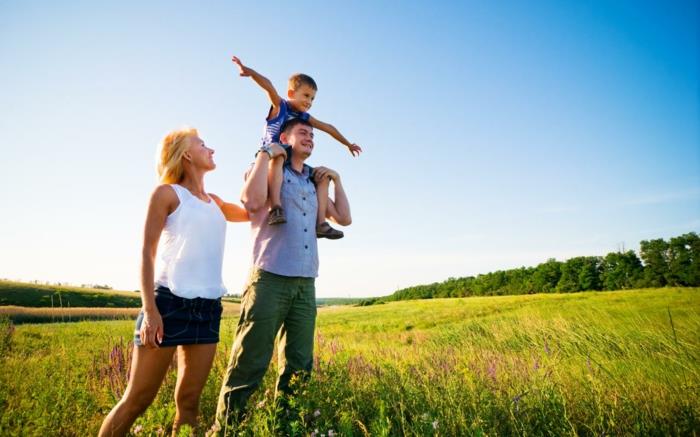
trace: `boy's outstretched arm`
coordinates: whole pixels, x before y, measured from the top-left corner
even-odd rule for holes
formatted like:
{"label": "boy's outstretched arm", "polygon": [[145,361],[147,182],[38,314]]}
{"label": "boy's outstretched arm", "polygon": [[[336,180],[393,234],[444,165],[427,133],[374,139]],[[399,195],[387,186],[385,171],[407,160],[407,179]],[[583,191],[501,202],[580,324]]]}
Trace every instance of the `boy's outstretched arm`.
{"label": "boy's outstretched arm", "polygon": [[326,123],[314,118],[313,116],[309,116],[309,123],[315,128],[325,132],[329,134],[339,142],[347,147],[350,153],[354,156],[358,156],[362,151],[361,147],[354,143],[350,143],[333,125]]}
{"label": "boy's outstretched arm", "polygon": [[233,55],[232,60],[239,68],[240,76],[245,77],[250,77],[262,88],[263,88],[268,95],[270,102],[274,108],[279,107],[281,98],[274,87],[270,80],[260,74],[254,70],[242,64],[239,58]]}

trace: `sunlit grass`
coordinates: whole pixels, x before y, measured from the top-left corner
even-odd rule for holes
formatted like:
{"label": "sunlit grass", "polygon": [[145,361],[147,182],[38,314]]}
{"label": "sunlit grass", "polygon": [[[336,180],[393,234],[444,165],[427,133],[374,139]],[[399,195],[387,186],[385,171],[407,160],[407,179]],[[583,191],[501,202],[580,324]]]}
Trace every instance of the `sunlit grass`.
{"label": "sunlit grass", "polygon": [[[331,308],[319,312],[314,376],[308,384],[299,384],[301,394],[293,404],[292,416],[283,423],[277,422],[273,404],[275,366],[273,362],[261,388],[250,401],[251,414],[238,430],[244,435],[266,435],[274,430],[299,435],[338,433],[345,435],[577,435],[626,434],[689,435],[700,430],[700,291],[693,288],[636,291],[409,301],[359,308]],[[17,326],[0,351],[0,435],[94,435],[102,419],[120,396],[126,379],[133,321],[113,321]],[[212,423],[221,377],[226,365],[237,317],[227,317],[222,324],[222,342],[201,401],[202,423],[198,436]],[[175,374],[172,370],[152,407],[135,424],[143,435],[167,433],[174,414],[173,394]],[[2,333],[13,329],[5,323]]]}

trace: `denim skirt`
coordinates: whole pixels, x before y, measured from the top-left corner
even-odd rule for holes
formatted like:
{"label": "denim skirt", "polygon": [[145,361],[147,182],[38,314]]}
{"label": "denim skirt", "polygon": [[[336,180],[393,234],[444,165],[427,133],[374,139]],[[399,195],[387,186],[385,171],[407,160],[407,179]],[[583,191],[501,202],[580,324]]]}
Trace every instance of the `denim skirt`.
{"label": "denim skirt", "polygon": [[[155,291],[155,300],[157,308],[162,318],[164,331],[163,341],[159,345],[164,347],[182,345],[219,343],[219,332],[222,310],[221,299],[209,299],[201,298],[187,299],[174,295],[167,287],[159,286]],[[143,309],[139,314],[135,324],[134,339],[134,345],[142,346],[139,333],[144,316]]]}

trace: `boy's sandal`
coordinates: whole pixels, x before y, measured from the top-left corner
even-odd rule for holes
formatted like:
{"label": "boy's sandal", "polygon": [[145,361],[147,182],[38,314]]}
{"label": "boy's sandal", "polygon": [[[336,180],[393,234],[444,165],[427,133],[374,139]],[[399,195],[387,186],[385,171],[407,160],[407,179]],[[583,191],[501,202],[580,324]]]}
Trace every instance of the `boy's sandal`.
{"label": "boy's sandal", "polygon": [[326,238],[334,240],[339,239],[344,237],[344,233],[341,231],[333,228],[326,222],[317,225],[316,230],[317,238]]}
{"label": "boy's sandal", "polygon": [[269,212],[268,221],[268,225],[274,225],[286,223],[286,219],[284,211],[282,207],[278,205],[271,207]]}

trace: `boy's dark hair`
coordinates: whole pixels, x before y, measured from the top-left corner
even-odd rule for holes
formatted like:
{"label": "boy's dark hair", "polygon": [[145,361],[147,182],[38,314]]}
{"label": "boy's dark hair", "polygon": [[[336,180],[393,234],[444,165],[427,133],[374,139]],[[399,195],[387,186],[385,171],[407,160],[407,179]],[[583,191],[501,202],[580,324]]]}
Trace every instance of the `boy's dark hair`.
{"label": "boy's dark hair", "polygon": [[288,81],[288,89],[294,91],[295,91],[304,84],[310,87],[315,91],[318,91],[317,85],[313,78],[305,74],[299,73],[291,75]]}
{"label": "boy's dark hair", "polygon": [[300,118],[295,118],[288,120],[281,126],[280,131],[282,133],[286,133],[288,134],[294,127],[298,125],[302,125],[310,127],[312,127],[312,125],[306,120],[304,120]]}

